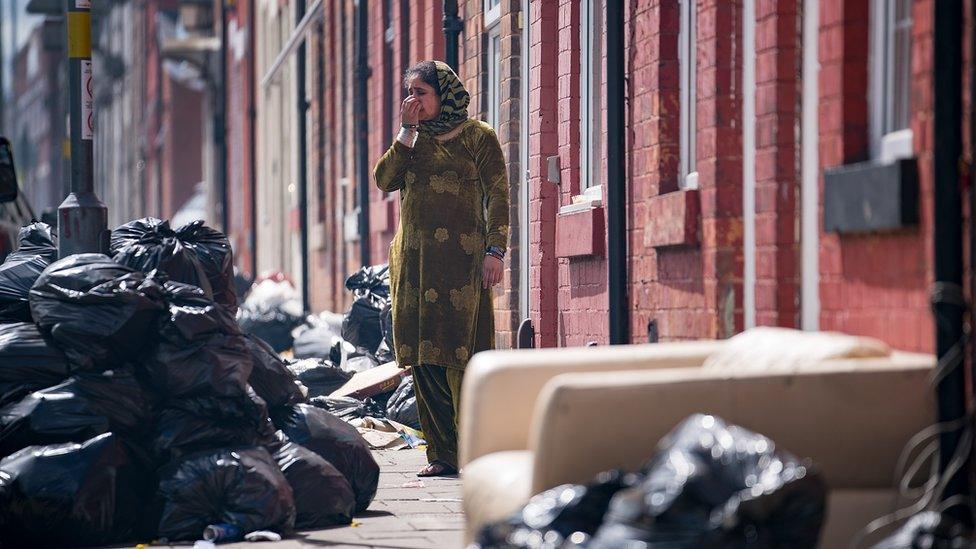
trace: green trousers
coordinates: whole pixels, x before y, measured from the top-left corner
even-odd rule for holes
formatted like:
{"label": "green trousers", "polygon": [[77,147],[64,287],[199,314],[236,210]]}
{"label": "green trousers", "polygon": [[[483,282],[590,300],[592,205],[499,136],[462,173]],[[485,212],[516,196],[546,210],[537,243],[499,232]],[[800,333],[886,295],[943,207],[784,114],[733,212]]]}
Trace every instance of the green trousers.
{"label": "green trousers", "polygon": [[424,364],[412,368],[420,422],[427,442],[427,454],[428,462],[440,461],[458,469],[458,423],[461,389],[464,371],[437,366]]}

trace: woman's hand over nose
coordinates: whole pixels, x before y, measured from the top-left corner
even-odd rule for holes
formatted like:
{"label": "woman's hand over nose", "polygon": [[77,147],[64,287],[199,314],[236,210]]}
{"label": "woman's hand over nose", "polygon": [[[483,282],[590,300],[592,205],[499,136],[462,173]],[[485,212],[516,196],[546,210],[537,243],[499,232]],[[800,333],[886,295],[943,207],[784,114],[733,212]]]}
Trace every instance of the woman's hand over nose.
{"label": "woman's hand over nose", "polygon": [[401,104],[401,120],[402,124],[407,124],[414,125],[419,124],[420,114],[422,107],[421,103],[419,99],[411,95],[405,98]]}

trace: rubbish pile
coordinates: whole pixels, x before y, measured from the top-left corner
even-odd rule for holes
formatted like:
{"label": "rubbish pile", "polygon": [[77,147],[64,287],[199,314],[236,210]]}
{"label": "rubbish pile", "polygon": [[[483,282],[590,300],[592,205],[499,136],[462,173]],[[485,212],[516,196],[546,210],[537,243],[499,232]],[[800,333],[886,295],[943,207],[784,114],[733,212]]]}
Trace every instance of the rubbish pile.
{"label": "rubbish pile", "polygon": [[349,524],[354,513],[366,509],[374,497],[380,470],[365,439],[351,426],[308,402],[308,392],[290,365],[266,341],[241,329],[253,311],[277,312],[290,305],[275,280],[258,282],[239,312],[231,249],[225,236],[198,221],[174,230],[166,221],[148,218],[127,223],[112,232],[111,255],[81,254],[59,260],[50,228],[39,222],[21,229],[20,246],[0,267],[0,531],[6,544],[17,545],[88,545],[163,539],[174,541],[201,539],[205,530],[232,541],[259,529],[286,534],[294,529]]}
{"label": "rubbish pile", "polygon": [[587,547],[592,548],[633,547],[681,549],[686,548],[766,547],[816,548],[826,507],[826,485],[820,473],[811,464],[777,448],[768,438],[740,427],[728,425],[714,416],[696,415],[687,419],[659,443],[656,454],[638,473],[614,471],[601,474],[589,485],[563,485],[534,496],[523,509],[505,520],[485,527],[479,534],[476,545],[483,548]]}

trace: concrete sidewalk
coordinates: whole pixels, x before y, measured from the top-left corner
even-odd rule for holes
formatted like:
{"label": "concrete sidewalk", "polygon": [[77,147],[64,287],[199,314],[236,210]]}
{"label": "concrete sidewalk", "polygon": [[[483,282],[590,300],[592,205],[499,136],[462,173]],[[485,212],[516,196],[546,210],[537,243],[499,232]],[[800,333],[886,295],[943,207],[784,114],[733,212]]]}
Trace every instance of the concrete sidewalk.
{"label": "concrete sidewalk", "polygon": [[380,481],[377,495],[368,512],[355,518],[352,526],[294,533],[289,539],[274,543],[240,543],[219,546],[243,549],[284,549],[316,547],[345,548],[424,548],[453,549],[462,547],[464,524],[460,499],[460,481],[456,478],[417,478],[416,473],[427,463],[423,451],[406,449],[373,452],[381,467]]}

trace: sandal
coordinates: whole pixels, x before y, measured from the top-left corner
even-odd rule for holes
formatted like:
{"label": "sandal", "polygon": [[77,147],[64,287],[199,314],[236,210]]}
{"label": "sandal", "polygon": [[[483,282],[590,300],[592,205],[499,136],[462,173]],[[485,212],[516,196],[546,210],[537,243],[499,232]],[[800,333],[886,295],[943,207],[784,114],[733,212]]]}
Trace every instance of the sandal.
{"label": "sandal", "polygon": [[431,477],[452,476],[456,476],[458,473],[457,469],[450,465],[440,460],[435,460],[426,466],[424,469],[417,473],[417,477]]}

